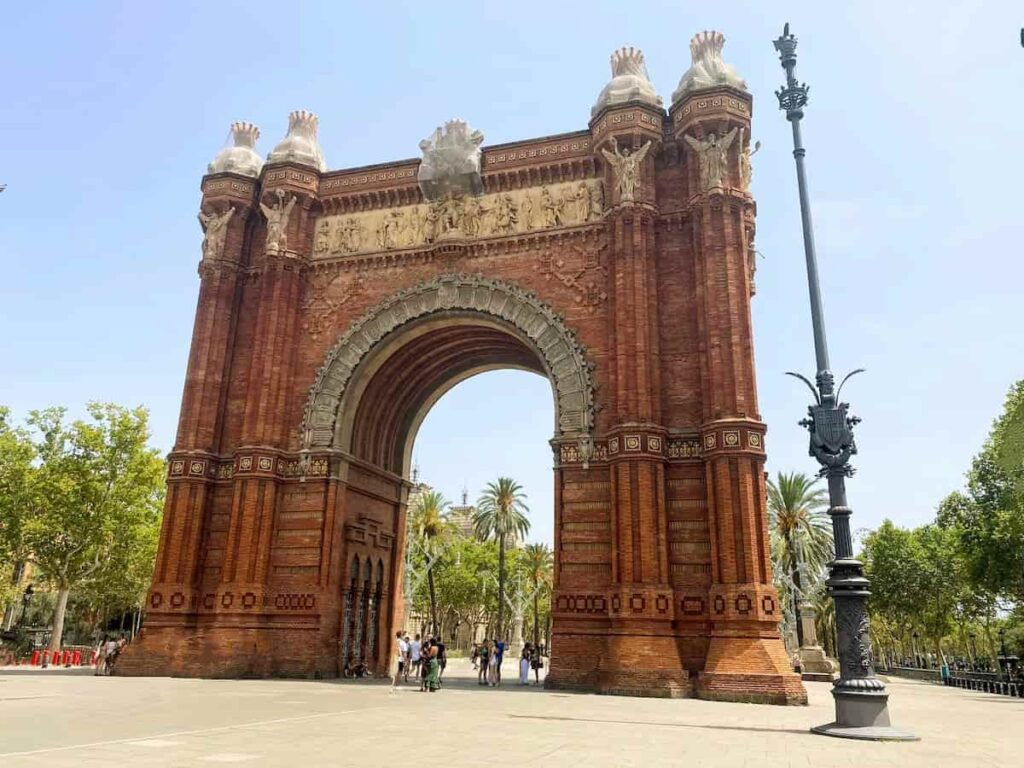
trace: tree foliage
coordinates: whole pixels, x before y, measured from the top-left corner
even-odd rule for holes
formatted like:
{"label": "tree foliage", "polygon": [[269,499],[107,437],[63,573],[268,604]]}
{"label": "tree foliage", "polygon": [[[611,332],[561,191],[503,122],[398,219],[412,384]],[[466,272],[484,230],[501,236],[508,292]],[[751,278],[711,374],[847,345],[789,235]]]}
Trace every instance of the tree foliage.
{"label": "tree foliage", "polygon": [[36,566],[40,578],[58,593],[53,617],[51,647],[60,647],[65,611],[71,589],[82,590],[96,601],[116,608],[138,605],[149,581],[154,558],[162,504],[164,465],[156,450],[148,448],[148,413],[144,408],[128,409],[112,404],[89,403],[89,419],[66,422],[66,409],[54,408],[30,412],[27,422],[32,451],[31,466],[19,491],[0,503],[18,507],[16,550]]}
{"label": "tree foliage", "polygon": [[[864,540],[864,557],[872,591],[869,606],[879,635],[905,652],[915,633],[929,640],[938,658],[945,657],[944,643],[955,645],[961,655],[997,655],[993,632],[999,625],[1008,628],[1011,642],[1020,623],[1024,598],[1024,381],[1014,384],[988,438],[970,465],[964,490],[951,493],[940,503],[933,523],[913,529],[902,529],[887,521]],[[974,640],[980,636],[983,641],[980,647]]]}
{"label": "tree foliage", "polygon": [[[780,473],[775,480],[768,480],[768,505],[770,544],[774,571],[781,587],[780,593],[787,607],[787,614],[797,618],[797,605],[804,600],[811,602],[823,578],[826,564],[832,559],[833,547],[831,522],[825,510],[827,506],[827,492],[815,480],[801,473]],[[797,619],[796,629],[799,645],[803,645],[802,627]]]}
{"label": "tree foliage", "polygon": [[515,534],[524,539],[529,530],[528,508],[525,502],[526,497],[521,485],[511,478],[501,477],[495,482],[489,483],[479,498],[473,520],[474,529],[478,537],[483,540],[494,538],[498,543],[498,601],[496,623],[496,632],[499,637],[504,637],[504,626],[503,621],[506,598],[506,550],[508,537]]}

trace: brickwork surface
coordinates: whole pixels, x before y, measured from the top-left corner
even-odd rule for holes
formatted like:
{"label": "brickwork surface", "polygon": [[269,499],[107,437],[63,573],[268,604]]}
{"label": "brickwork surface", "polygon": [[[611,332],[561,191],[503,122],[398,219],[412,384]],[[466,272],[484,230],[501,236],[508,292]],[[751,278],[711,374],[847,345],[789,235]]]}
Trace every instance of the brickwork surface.
{"label": "brickwork surface", "polygon": [[61,671],[13,676],[0,670],[0,692],[4,714],[0,727],[0,761],[11,768],[128,765],[135,767],[234,764],[245,766],[371,766],[416,764],[455,766],[691,766],[695,768],[887,766],[902,768],[966,768],[1020,765],[1018,726],[1024,717],[1024,702],[912,681],[892,680],[890,709],[895,722],[922,737],[916,743],[870,743],[814,736],[807,729],[832,719],[833,707],[827,683],[808,683],[809,707],[770,707],[694,700],[630,699],[510,687],[483,690],[465,678],[434,694],[420,694],[413,687],[391,694],[389,685],[346,681],[133,679],[67,675]]}
{"label": "brickwork surface", "polygon": [[[561,689],[802,704],[805,690],[788,665],[778,633],[780,606],[772,582],[765,509],[763,424],[757,406],[750,313],[755,205],[739,173],[740,140],[729,150],[725,186],[701,190],[696,158],[682,136],[750,128],[749,94],[721,88],[695,95],[665,111],[640,104],[618,105],[594,117],[588,130],[483,150],[484,206],[566,193],[563,208],[535,227],[536,210],[521,201],[517,227],[462,231],[400,248],[386,231],[363,232],[361,245],[339,253],[331,233],[372,216],[404,220],[425,207],[409,163],[321,174],[295,165],[267,166],[258,181],[222,173],[203,179],[204,211],[234,210],[222,249],[201,261],[199,297],[176,446],[170,457],[165,517],[144,635],[119,667],[125,675],[336,677],[347,662],[363,662],[380,675],[398,615],[411,442],[426,410],[448,387],[481,370],[512,366],[535,370],[555,383],[554,475],[556,575],[550,684]],[[620,147],[652,145],[641,165],[635,201],[621,201],[614,170],[601,154],[614,137]],[[287,249],[269,247],[261,204],[272,205],[280,193],[297,201],[287,223]]]}

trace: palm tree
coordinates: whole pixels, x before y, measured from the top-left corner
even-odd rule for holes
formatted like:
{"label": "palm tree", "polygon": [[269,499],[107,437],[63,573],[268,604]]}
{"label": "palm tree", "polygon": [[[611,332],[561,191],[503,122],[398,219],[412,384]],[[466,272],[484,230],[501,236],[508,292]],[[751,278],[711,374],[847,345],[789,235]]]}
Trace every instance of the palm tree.
{"label": "palm tree", "polygon": [[779,572],[788,574],[792,590],[791,601],[796,622],[798,643],[803,646],[803,634],[796,608],[803,596],[802,570],[813,575],[810,579],[816,579],[823,571],[828,561],[832,559],[833,545],[831,523],[826,511],[826,490],[816,486],[816,481],[801,473],[784,474],[780,472],[776,481],[768,480],[768,509],[773,565]]}
{"label": "palm tree", "polygon": [[453,530],[446,511],[450,504],[439,491],[427,491],[421,495],[412,511],[411,529],[414,537],[425,554],[432,626],[431,635],[437,634],[439,628],[433,566],[443,550]]}
{"label": "palm tree", "polygon": [[523,552],[521,563],[527,577],[531,581],[533,588],[533,608],[534,616],[533,639],[535,648],[539,647],[539,598],[541,589],[550,587],[553,575],[553,553],[547,545],[542,543],[531,543],[526,546]]}
{"label": "palm tree", "polygon": [[477,507],[473,517],[473,523],[476,534],[480,540],[497,539],[499,548],[498,601],[496,625],[498,639],[504,637],[502,620],[505,597],[505,584],[506,536],[517,534],[524,538],[530,529],[530,523],[526,515],[528,508],[525,503],[526,496],[519,484],[511,478],[501,477],[495,482],[488,483],[478,500]]}

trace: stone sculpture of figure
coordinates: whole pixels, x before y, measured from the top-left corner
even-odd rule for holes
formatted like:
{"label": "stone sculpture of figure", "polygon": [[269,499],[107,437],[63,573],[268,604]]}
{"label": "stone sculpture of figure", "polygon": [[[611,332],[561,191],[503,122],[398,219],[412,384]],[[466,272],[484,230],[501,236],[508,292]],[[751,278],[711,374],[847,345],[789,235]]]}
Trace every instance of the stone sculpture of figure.
{"label": "stone sculpture of figure", "polygon": [[397,223],[395,219],[395,213],[391,212],[384,215],[378,228],[377,235],[378,246],[382,249],[388,249],[394,247],[396,234]]}
{"label": "stone sculpture of figure", "polygon": [[585,182],[580,182],[574,195],[575,203],[576,215],[578,223],[585,223],[590,219],[592,207],[591,194],[590,190]]}
{"label": "stone sculpture of figure", "polygon": [[604,210],[604,198],[603,185],[599,182],[592,192],[591,199],[591,217],[593,218],[600,219]]}
{"label": "stone sculpture of figure", "polygon": [[321,254],[329,252],[331,243],[331,221],[328,219],[322,219],[318,224],[315,237],[314,252]]}
{"label": "stone sculpture of figure", "polygon": [[739,134],[739,149],[740,171],[742,186],[743,190],[748,190],[752,179],[752,168],[751,157],[760,150],[761,145],[760,141],[755,142],[753,150],[752,151],[749,145],[744,143],[744,130],[740,127]]}
{"label": "stone sculpture of figure", "polygon": [[639,150],[631,153],[628,148],[620,149],[614,136],[610,140],[612,152],[602,148],[601,152],[614,170],[620,194],[620,202],[633,202],[638,184],[640,167],[649,150],[651,145],[650,141],[646,142]]}
{"label": "stone sculpture of figure", "polygon": [[508,234],[515,231],[518,220],[517,210],[514,202],[509,194],[504,194],[498,199],[495,217],[495,228],[498,233]]}
{"label": "stone sculpture of figure", "polygon": [[221,214],[212,213],[208,215],[199,210],[198,217],[204,232],[204,236],[202,244],[203,259],[215,259],[220,257],[224,247],[227,230],[227,224],[235,213],[235,209],[232,205],[228,210]]}
{"label": "stone sculpture of figure", "polygon": [[440,234],[457,233],[461,231],[461,227],[463,215],[463,203],[461,195],[449,194],[441,201],[439,208],[440,224]]}
{"label": "stone sculpture of figure", "polygon": [[684,140],[697,152],[702,191],[723,186],[723,182],[728,166],[728,158],[727,153],[737,133],[737,128],[733,128],[724,136],[719,138],[715,132],[710,132],[704,141],[685,134]]}
{"label": "stone sculpture of figure", "polygon": [[344,248],[345,252],[350,253],[356,252],[360,250],[362,246],[362,223],[354,217],[349,217],[346,221],[344,229]]}
{"label": "stone sculpture of figure", "polygon": [[556,196],[552,197],[547,187],[543,187],[541,191],[540,207],[542,226],[548,228],[560,225],[562,222],[562,209],[563,203],[562,199]]}
{"label": "stone sculpture of figure", "polygon": [[480,223],[483,210],[482,206],[478,200],[473,197],[469,197],[465,201],[463,206],[461,227],[466,236],[475,237],[480,233]]}
{"label": "stone sculpture of figure", "polygon": [[436,238],[438,231],[438,224],[440,218],[437,203],[432,203],[425,212],[422,224],[423,226],[423,239],[425,243],[432,243]]}
{"label": "stone sculpture of figure", "polygon": [[414,241],[414,229],[413,214],[410,210],[400,213],[396,211],[397,230],[396,237],[399,247],[408,247],[412,245]]}
{"label": "stone sculpture of figure", "polygon": [[276,190],[277,204],[272,207],[266,205],[261,202],[260,207],[267,220],[267,229],[265,245],[266,252],[272,252],[281,253],[287,251],[287,225],[292,210],[297,199],[294,195],[286,202],[286,196],[285,190]]}
{"label": "stone sculpture of figure", "polygon": [[534,229],[536,225],[534,214],[533,203],[527,190],[524,190],[521,194],[519,205],[519,220],[522,222],[524,230],[528,231]]}
{"label": "stone sculpture of figure", "polygon": [[[574,193],[571,188],[566,187],[563,192],[559,204],[560,215],[563,223],[567,223],[573,218],[575,211],[574,207],[575,197]],[[577,223],[582,223],[586,220],[581,220]]]}

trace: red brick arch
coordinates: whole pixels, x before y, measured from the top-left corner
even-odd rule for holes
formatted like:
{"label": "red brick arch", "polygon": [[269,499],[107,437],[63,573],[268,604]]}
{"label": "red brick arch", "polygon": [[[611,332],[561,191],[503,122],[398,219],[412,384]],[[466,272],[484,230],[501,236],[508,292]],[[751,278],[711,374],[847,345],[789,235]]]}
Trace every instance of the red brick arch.
{"label": "red brick arch", "polygon": [[[585,130],[483,148],[471,206],[480,211],[517,211],[434,236],[408,226],[442,203],[423,198],[415,160],[331,172],[293,158],[264,166],[257,177],[221,171],[203,178],[203,218],[226,216],[219,240],[208,236],[177,440],[170,456],[166,505],[144,636],[117,665],[120,674],[337,676],[351,662],[387,675],[393,626],[400,618],[410,446],[423,415],[444,391],[474,373],[503,366],[545,375],[553,386],[555,585],[549,686],[628,694],[686,696],[792,703],[806,700],[780,640],[766,521],[764,432],[757,403],[751,321],[755,212],[738,153],[749,140],[752,101],[748,92],[725,85],[683,93],[667,112],[650,100],[608,103],[596,111]],[[705,189],[689,138],[737,130],[717,186]],[[626,195],[608,158],[613,147],[636,150],[640,169]],[[268,230],[266,214],[287,200],[289,217]]]}

